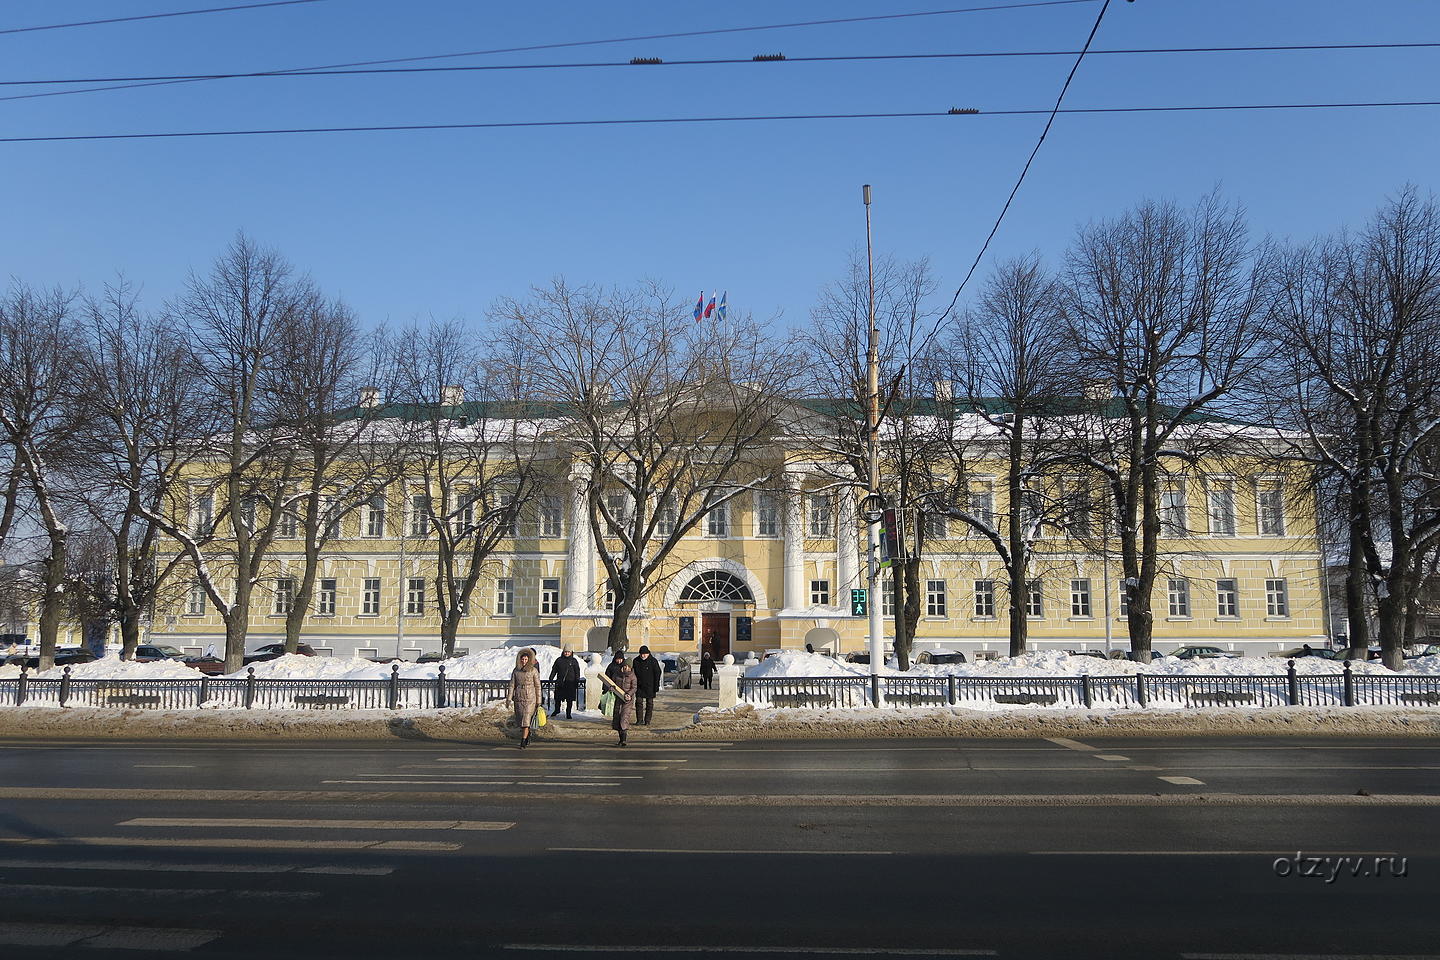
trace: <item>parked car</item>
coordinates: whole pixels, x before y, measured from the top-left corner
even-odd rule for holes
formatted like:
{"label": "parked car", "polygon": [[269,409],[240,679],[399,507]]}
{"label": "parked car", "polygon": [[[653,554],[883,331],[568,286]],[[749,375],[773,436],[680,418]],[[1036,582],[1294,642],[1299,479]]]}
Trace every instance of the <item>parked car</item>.
{"label": "parked car", "polygon": [[172,646],[161,644],[145,644],[137,646],[132,659],[136,662],[144,663],[165,660],[184,660],[183,652]]}
{"label": "parked car", "polygon": [[925,650],[919,652],[916,658],[916,662],[924,664],[938,665],[966,663],[967,659],[963,652],[947,650]]}
{"label": "parked car", "polygon": [[1174,651],[1169,655],[1182,659],[1235,658],[1242,657],[1241,652],[1228,650],[1216,646],[1200,645],[1188,645]]}
{"label": "parked car", "polygon": [[[248,654],[243,658],[243,663],[247,665],[258,662],[262,662],[276,659],[285,654],[285,643],[272,643],[260,647],[254,653]],[[296,653],[303,656],[317,656],[314,650],[309,644],[301,643],[297,646]]]}
{"label": "parked car", "polygon": [[1414,652],[1406,655],[1404,659],[1417,659],[1428,656],[1440,656],[1440,643],[1431,643],[1416,647]]}
{"label": "parked car", "polygon": [[13,666],[18,666],[30,669],[36,669],[38,666],[39,655],[16,654],[8,656],[2,661],[4,665]]}
{"label": "parked car", "polygon": [[75,647],[57,649],[55,659],[55,666],[67,666],[92,662],[98,659],[91,651],[82,648]]}
{"label": "parked car", "polygon": [[418,658],[416,662],[420,664],[437,663],[443,662],[445,658],[442,653],[433,652],[424,654]]}
{"label": "parked car", "polygon": [[1073,656],[1083,656],[1092,657],[1100,659],[1109,659],[1108,655],[1102,651],[1086,649],[1071,649],[1063,652]]}
{"label": "parked car", "polygon": [[1311,657],[1334,660],[1342,659],[1339,651],[1324,647],[1315,647],[1308,645],[1271,654],[1276,657],[1290,659]]}
{"label": "parked car", "polygon": [[181,662],[188,666],[193,668],[206,675],[213,676],[225,673],[225,664],[223,658],[215,656],[196,655],[182,658]]}

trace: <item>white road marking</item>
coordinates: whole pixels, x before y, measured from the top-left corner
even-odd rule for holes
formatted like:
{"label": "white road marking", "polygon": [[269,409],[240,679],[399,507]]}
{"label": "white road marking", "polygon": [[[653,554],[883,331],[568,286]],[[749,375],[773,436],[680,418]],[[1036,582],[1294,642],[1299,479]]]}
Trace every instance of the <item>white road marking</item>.
{"label": "white road marking", "polygon": [[451,851],[461,849],[461,844],[436,841],[348,840],[285,840],[265,838],[193,838],[85,837],[65,837],[61,838],[0,838],[0,843],[23,846],[104,846],[179,847],[202,847],[244,849],[382,850],[401,851]]}
{"label": "white road marking", "polygon": [[1047,741],[1066,748],[1079,751],[1092,752],[1098,751],[1100,748],[1088,745],[1072,739],[1066,738],[1045,738]]}
{"label": "white road marking", "polygon": [[467,785],[501,785],[506,786],[513,785],[513,781],[503,780],[386,780],[356,779],[342,779],[340,780],[321,780],[321,784],[356,784],[379,785],[444,785],[448,786]]}
{"label": "white road marking", "polygon": [[653,848],[548,847],[549,852],[594,853],[633,853],[656,854],[708,855],[788,855],[811,856],[891,856],[894,851],[878,850],[842,850],[728,849],[687,849]]}
{"label": "white road marking", "polygon": [[18,946],[142,950],[157,952],[187,952],[221,937],[220,931],[176,928],[156,928],[84,924],[53,924],[0,922],[0,944]]}
{"label": "white road marking", "polygon": [[1131,757],[1115,754],[1095,754],[1093,758],[1105,761],[1129,761]]}
{"label": "white road marking", "polygon": [[554,757],[533,755],[522,761],[514,757],[468,758],[464,757],[436,758],[435,762],[456,763],[495,763],[514,764],[523,763],[527,765],[542,763],[624,764],[642,764],[651,766],[689,762],[687,758],[644,759],[636,758]]}
{"label": "white road marking", "polygon": [[317,891],[298,891],[203,889],[188,888],[184,889],[145,888],[112,886],[88,886],[52,884],[0,883],[0,894],[40,893],[66,896],[71,895],[103,894],[124,897],[143,895],[161,896],[170,899],[192,899],[211,896],[244,899],[314,900],[322,895]]}
{"label": "white road marking", "polygon": [[[629,775],[608,773],[586,774],[536,774],[527,772],[504,773],[500,775],[517,776],[525,775],[547,779],[644,779],[644,774],[635,774]],[[388,778],[414,776],[418,774],[362,773],[353,776],[366,778],[365,782],[407,782],[403,780],[392,780]],[[450,782],[460,778],[473,777],[478,774],[431,774],[425,774],[439,779],[425,782],[440,783]],[[717,770],[732,769],[730,768],[708,768]],[[769,771],[775,768],[755,768]]]}
{"label": "white road marking", "polygon": [[1162,767],[1150,765],[1131,765],[1128,769],[1135,771],[1143,771],[1148,772],[1160,770]]}
{"label": "white road marking", "polygon": [[139,872],[214,873],[259,874],[308,873],[331,875],[384,876],[393,872],[393,867],[360,867],[326,866],[301,867],[297,865],[207,864],[180,864],[161,861],[110,860],[57,861],[45,860],[0,859],[0,869],[30,869]]}
{"label": "white road marking", "polygon": [[[1061,851],[1029,851],[1028,855],[1045,856],[1295,856],[1295,850],[1206,850],[1202,851],[1190,850],[1151,851],[1141,850],[1065,850]],[[1313,851],[1314,855],[1363,857],[1378,856],[1395,856],[1395,853],[1386,851]],[[1312,852],[1307,848],[1306,852],[1309,856]]]}
{"label": "white road marking", "polygon": [[196,764],[132,764],[136,768],[155,768],[168,769],[195,768]]}
{"label": "white road marking", "polygon": [[234,828],[239,827],[316,829],[415,830],[466,830],[477,831],[506,830],[515,826],[515,822],[495,821],[434,820],[374,820],[296,819],[194,818],[136,818],[117,823],[117,826]]}
{"label": "white road marking", "polygon": [[1176,785],[1204,785],[1203,781],[1191,777],[1181,776],[1159,776],[1158,779]]}
{"label": "white road marking", "polygon": [[785,954],[924,956],[997,956],[996,950],[947,948],[938,949],[876,947],[764,946],[713,945],[615,945],[593,944],[502,944],[501,949],[519,951],[595,953],[630,953],[655,954],[678,953]]}
{"label": "white road marking", "polygon": [[549,783],[541,781],[530,782],[522,781],[517,781],[515,785],[520,786],[551,787],[617,787],[621,785],[619,782],[593,782],[589,781],[570,783]]}

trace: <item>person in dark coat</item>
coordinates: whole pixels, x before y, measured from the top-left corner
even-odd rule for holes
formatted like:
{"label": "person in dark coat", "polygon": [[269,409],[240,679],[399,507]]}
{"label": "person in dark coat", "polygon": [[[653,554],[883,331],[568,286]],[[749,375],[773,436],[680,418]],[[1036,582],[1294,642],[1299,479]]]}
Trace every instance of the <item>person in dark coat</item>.
{"label": "person in dark coat", "polygon": [[715,662],[708,649],[702,653],[700,668],[700,674],[703,688],[709,689],[715,672]]}
{"label": "person in dark coat", "polygon": [[616,652],[613,657],[611,663],[606,666],[605,675],[613,681],[618,683],[620,674],[626,663],[623,652]]}
{"label": "person in dark coat", "polygon": [[566,719],[571,719],[573,710],[577,697],[581,674],[580,664],[569,647],[563,649],[561,656],[555,660],[549,677],[554,683],[554,710],[557,716],[563,702]]}
{"label": "person in dark coat", "polygon": [[661,686],[662,676],[662,668],[658,660],[651,655],[648,646],[640,646],[638,654],[631,663],[636,679],[636,717],[635,721],[637,725],[649,725],[653,716],[654,700]]}
{"label": "person in dark coat", "polygon": [[635,720],[637,700],[636,696],[637,682],[635,671],[621,658],[621,666],[614,684],[619,688],[612,714],[612,728],[618,732],[619,738],[618,746],[626,746],[627,731]]}

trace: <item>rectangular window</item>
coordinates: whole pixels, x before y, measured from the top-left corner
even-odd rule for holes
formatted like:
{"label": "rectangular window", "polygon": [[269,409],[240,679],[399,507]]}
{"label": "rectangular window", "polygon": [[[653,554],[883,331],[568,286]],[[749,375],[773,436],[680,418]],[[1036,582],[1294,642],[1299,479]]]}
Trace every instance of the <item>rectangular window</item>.
{"label": "rectangular window", "polygon": [[613,588],[607,587],[604,593],[602,603],[602,609],[609,610],[614,610],[615,606],[616,595]]}
{"label": "rectangular window", "polygon": [[424,615],[426,608],[426,579],[422,577],[409,577],[406,582],[406,602],[405,613],[409,616],[419,616]]}
{"label": "rectangular window", "polygon": [[987,488],[970,490],[970,515],[987,528],[994,528],[994,492]]}
{"label": "rectangular window", "polygon": [[1026,609],[1026,615],[1030,618],[1044,618],[1044,610],[1043,583],[1038,580],[1033,580],[1028,583]]}
{"label": "rectangular window", "polygon": [[364,522],[365,536],[369,538],[382,538],[385,534],[385,501],[383,495],[377,495],[370,498],[366,504]]}
{"label": "rectangular window", "polygon": [[256,530],[257,498],[253,495],[246,495],[241,498],[238,518],[244,530],[251,531]]}
{"label": "rectangular window", "polygon": [[541,616],[555,616],[559,614],[561,609],[561,582],[559,578],[544,578],[541,582],[540,612]]}
{"label": "rectangular window", "polygon": [[1123,582],[1122,582],[1118,590],[1118,619],[1124,619],[1128,618],[1129,610],[1129,594]]}
{"label": "rectangular window", "polygon": [[755,496],[755,512],[756,536],[770,538],[780,536],[780,519],[777,498],[772,494],[758,491]]}
{"label": "rectangular window", "polygon": [[295,539],[298,534],[298,517],[292,510],[284,509],[276,521],[276,537],[282,539]]}
{"label": "rectangular window", "polygon": [[814,494],[809,497],[809,511],[808,536],[812,538],[828,538],[833,536],[832,500],[828,493]]}
{"label": "rectangular window", "polygon": [[415,493],[410,496],[409,536],[413,538],[425,538],[429,536],[431,516],[431,497],[425,493]]}
{"label": "rectangular window", "polygon": [[895,613],[895,584],[893,578],[886,578],[881,581],[881,613],[883,617],[893,617]]}
{"label": "rectangular window", "polygon": [[457,498],[457,507],[452,516],[452,532],[457,537],[462,537],[473,531],[475,527],[475,504],[479,496],[475,491],[466,489],[459,492]]}
{"label": "rectangular window", "polygon": [[316,614],[323,616],[333,616],[336,610],[337,582],[336,578],[322,578],[318,580],[316,599]]}
{"label": "rectangular window", "polygon": [[192,532],[194,536],[201,537],[209,536],[213,532],[214,512],[214,496],[208,493],[197,496],[194,506],[192,520]]}
{"label": "rectangular window", "polygon": [[1217,616],[1221,618],[1239,618],[1238,593],[1238,580],[1231,578],[1216,580]]}
{"label": "rectangular window", "polygon": [[826,579],[817,579],[810,582],[811,606],[826,606],[830,605],[830,582]]}
{"label": "rectangular window", "polygon": [[1261,487],[1257,492],[1257,521],[1259,536],[1285,536],[1284,500],[1282,488],[1275,486]]}
{"label": "rectangular window", "polygon": [[1236,531],[1236,521],[1233,489],[1227,485],[1213,487],[1208,494],[1210,533],[1216,536],[1234,536]]}
{"label": "rectangular window", "polygon": [[186,614],[192,616],[200,616],[206,614],[207,597],[203,586],[198,580],[192,582],[190,586],[187,601]]}
{"label": "rectangular window", "polygon": [[564,536],[563,506],[562,497],[551,495],[543,498],[541,502],[540,517],[540,537],[550,539],[560,538]]}
{"label": "rectangular window", "polygon": [[1266,579],[1267,617],[1289,618],[1288,587],[1286,579]]}
{"label": "rectangular window", "polygon": [[365,578],[363,581],[361,615],[379,615],[381,606],[381,578]]}
{"label": "rectangular window", "polygon": [[707,535],[711,537],[724,538],[729,536],[729,501],[714,504],[709,507],[707,513]]}
{"label": "rectangular window", "polygon": [[326,539],[339,539],[342,531],[343,512],[337,498],[330,496],[320,498],[320,504],[323,535]]}
{"label": "rectangular window", "polygon": [[1066,527],[1069,535],[1080,540],[1092,535],[1092,502],[1090,489],[1082,479],[1073,479],[1065,483],[1065,501]]}
{"label": "rectangular window", "polygon": [[496,580],[496,593],[495,616],[512,616],[514,608],[514,582],[512,578],[501,578]]}
{"label": "rectangular window", "polygon": [[945,540],[948,536],[948,523],[945,515],[936,513],[924,513],[923,518],[923,536],[928,540]]}
{"label": "rectangular window", "polygon": [[272,615],[289,615],[293,606],[296,583],[293,577],[283,577],[275,579],[273,598]]}
{"label": "rectangular window", "polygon": [[1168,586],[1169,617],[1187,618],[1191,616],[1189,580],[1183,578],[1170,578]]}
{"label": "rectangular window", "polygon": [[1187,532],[1187,516],[1185,492],[1182,487],[1171,487],[1161,490],[1160,513],[1162,532],[1164,536],[1184,536]]}
{"label": "rectangular window", "polygon": [[947,593],[945,580],[926,580],[926,617],[947,617]]}
{"label": "rectangular window", "polygon": [[627,527],[630,522],[629,497],[624,492],[607,494],[605,500],[605,509],[614,524],[621,528]]}
{"label": "rectangular window", "polygon": [[1091,586],[1090,580],[1086,578],[1071,580],[1071,616],[1078,618],[1092,618],[1092,609]]}
{"label": "rectangular window", "polygon": [[974,616],[978,619],[995,619],[995,588],[993,580],[983,579],[974,581]]}
{"label": "rectangular window", "polygon": [[660,537],[667,539],[673,536],[677,522],[677,511],[675,503],[672,497],[666,496],[657,508],[655,527],[656,534]]}

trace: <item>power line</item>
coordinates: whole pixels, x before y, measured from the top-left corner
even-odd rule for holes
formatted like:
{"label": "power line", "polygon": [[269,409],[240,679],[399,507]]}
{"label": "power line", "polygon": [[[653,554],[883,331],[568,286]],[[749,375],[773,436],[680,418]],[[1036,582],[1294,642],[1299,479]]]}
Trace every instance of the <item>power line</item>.
{"label": "power line", "polygon": [[321,2],[325,0],[270,0],[262,2],[152,14],[89,20],[27,27],[0,29],[0,35],[16,34],[78,27],[151,20],[176,17],[284,6]]}
{"label": "power line", "polygon": [[[1098,2],[1098,0],[1030,0],[1030,2],[857,17],[826,19],[726,28],[720,28],[591,40],[560,42],[401,58],[382,59],[292,68],[268,72],[276,74],[292,74],[319,70],[379,66],[476,56],[600,45],[615,43],[684,38],[805,27],[1012,10]],[[206,82],[200,79],[154,81],[2,97],[0,101],[49,97],[179,83]]]}
{"label": "power line", "polygon": [[1064,50],[798,56],[760,59],[751,57],[645,61],[627,60],[525,64],[496,64],[426,67],[320,69],[136,76],[87,77],[54,79],[0,80],[0,86],[40,85],[78,83],[115,83],[137,81],[195,81],[231,79],[318,77],[528,70],[714,65],[749,65],[767,67],[775,63],[816,63],[988,58],[1017,58],[1070,56],[1187,54],[1375,50],[1440,48],[1440,42],[1405,42],[1401,43],[1374,43],[1145,48],[1122,48],[1084,51]]}
{"label": "power line", "polygon": [[0,138],[1,143],[92,141],[366,132],[391,132],[563,127],[689,124],[736,122],[939,118],[948,116],[987,117],[1062,114],[1109,114],[1212,111],[1262,111],[1320,109],[1425,107],[1440,106],[1440,100],[1424,101],[1390,101],[1113,107],[1006,109],[1002,110],[952,109],[943,111],[881,112],[833,114],[742,115],[664,118],[660,117],[577,120],[513,121],[288,128],[276,128],[138,133],[33,136]]}

